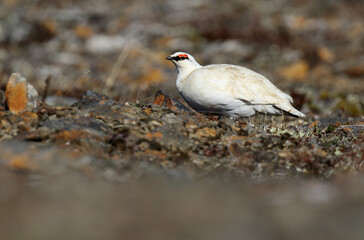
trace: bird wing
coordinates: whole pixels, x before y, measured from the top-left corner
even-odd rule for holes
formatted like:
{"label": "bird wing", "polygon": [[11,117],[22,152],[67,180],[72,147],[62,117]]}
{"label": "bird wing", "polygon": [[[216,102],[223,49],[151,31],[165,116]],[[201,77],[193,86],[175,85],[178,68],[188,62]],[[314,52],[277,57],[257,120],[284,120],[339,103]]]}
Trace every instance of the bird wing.
{"label": "bird wing", "polygon": [[233,97],[230,92],[228,88],[228,84],[224,77],[215,69],[208,69],[203,67],[195,70],[186,78],[182,82],[182,88],[179,89],[181,94],[187,102],[192,103],[198,104],[207,108],[212,109],[217,108],[215,109],[223,108],[227,110],[230,108],[233,109],[234,107],[229,105],[233,102],[238,102],[239,100]]}
{"label": "bird wing", "polygon": [[218,65],[210,65],[205,67],[215,72],[214,77],[219,85],[219,83],[224,87],[224,91],[230,92],[233,97],[240,100],[252,105],[279,105],[284,103],[288,103],[290,105],[293,101],[292,97],[278,89],[276,86],[263,76],[249,69],[243,67],[232,65],[220,64]]}

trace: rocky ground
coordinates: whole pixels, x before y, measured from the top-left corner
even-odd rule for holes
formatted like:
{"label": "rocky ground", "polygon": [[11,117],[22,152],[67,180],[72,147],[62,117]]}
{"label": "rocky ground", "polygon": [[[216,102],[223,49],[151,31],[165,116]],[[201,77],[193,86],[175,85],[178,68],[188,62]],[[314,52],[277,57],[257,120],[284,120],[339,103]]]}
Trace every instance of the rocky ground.
{"label": "rocky ground", "polygon": [[[360,1],[234,1],[69,1],[27,1],[7,0],[0,3],[0,228],[4,239],[305,239],[362,239],[364,215],[364,113],[364,19],[362,13],[364,6]],[[295,106],[309,116],[305,119],[259,116],[238,121],[199,114],[184,105],[174,86],[176,72],[173,65],[163,60],[176,49],[192,53],[201,64],[224,63],[243,65],[262,73],[294,98]]]}

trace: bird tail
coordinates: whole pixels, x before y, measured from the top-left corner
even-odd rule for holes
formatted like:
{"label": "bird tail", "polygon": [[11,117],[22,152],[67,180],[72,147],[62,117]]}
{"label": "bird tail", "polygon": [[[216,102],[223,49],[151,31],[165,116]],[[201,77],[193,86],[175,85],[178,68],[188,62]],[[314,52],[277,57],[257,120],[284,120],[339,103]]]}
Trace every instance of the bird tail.
{"label": "bird tail", "polygon": [[273,105],[276,109],[280,110],[285,115],[294,117],[299,118],[304,118],[307,116],[291,106],[283,106]]}

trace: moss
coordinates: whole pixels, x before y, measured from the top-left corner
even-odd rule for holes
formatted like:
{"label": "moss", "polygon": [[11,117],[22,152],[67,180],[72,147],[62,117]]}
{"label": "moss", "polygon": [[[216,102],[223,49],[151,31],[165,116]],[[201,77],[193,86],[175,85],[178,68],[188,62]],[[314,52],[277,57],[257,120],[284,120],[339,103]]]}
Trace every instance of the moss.
{"label": "moss", "polygon": [[326,127],[325,133],[329,133],[333,132],[336,128],[336,127],[330,124],[327,128]]}

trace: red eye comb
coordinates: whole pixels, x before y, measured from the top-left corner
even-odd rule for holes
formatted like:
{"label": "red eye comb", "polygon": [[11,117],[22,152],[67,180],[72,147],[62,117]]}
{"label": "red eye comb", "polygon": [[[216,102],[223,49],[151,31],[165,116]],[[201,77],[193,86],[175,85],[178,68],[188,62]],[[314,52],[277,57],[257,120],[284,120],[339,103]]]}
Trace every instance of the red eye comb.
{"label": "red eye comb", "polygon": [[179,55],[178,56],[178,57],[183,58],[188,58],[188,55],[186,54],[181,54]]}

